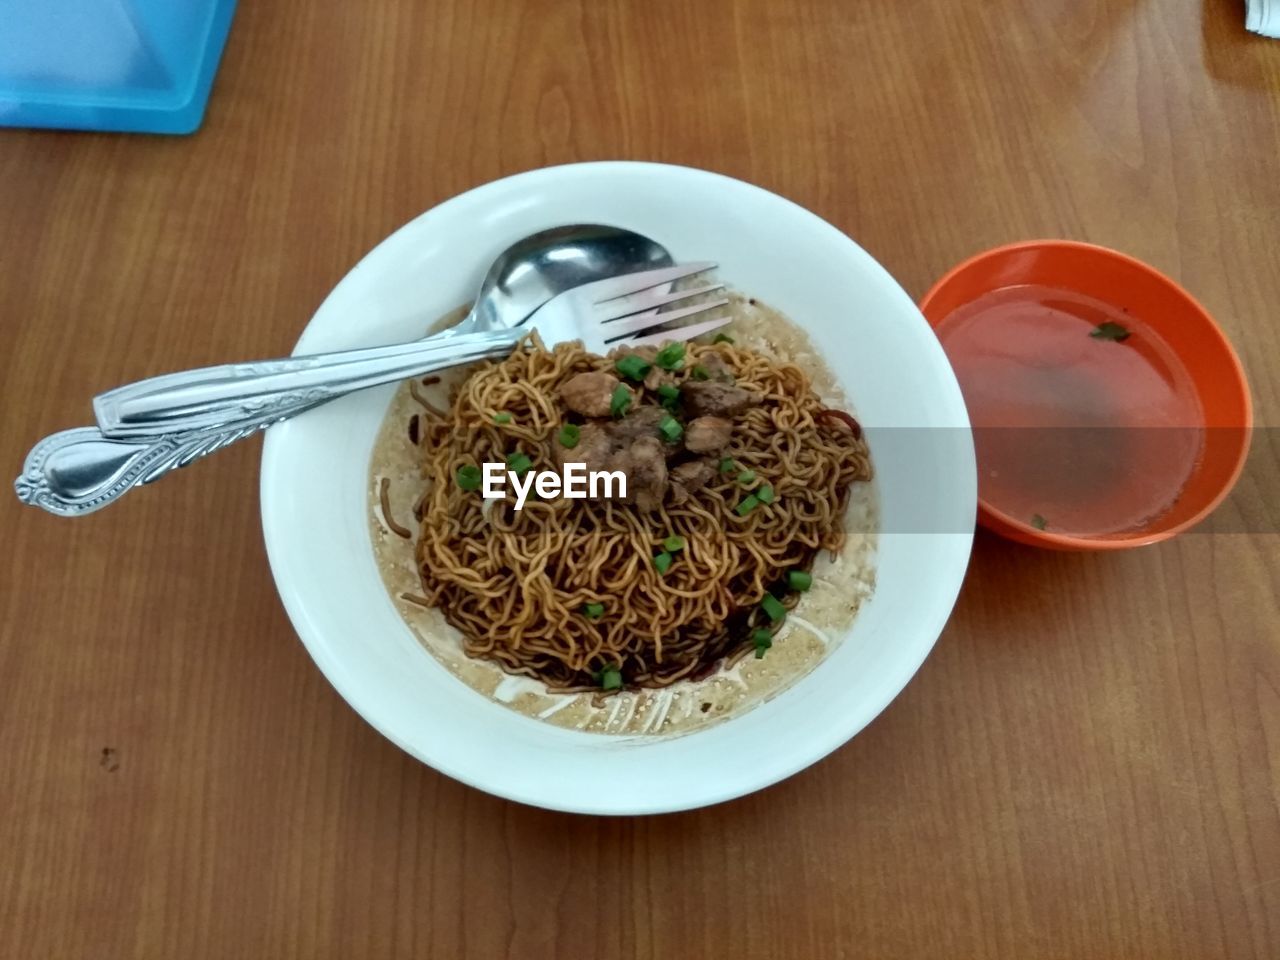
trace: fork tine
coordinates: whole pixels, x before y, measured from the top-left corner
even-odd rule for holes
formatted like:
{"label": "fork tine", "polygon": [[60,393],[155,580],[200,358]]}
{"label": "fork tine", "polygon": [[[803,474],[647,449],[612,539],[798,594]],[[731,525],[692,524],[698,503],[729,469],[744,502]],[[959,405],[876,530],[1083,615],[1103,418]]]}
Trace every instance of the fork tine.
{"label": "fork tine", "polygon": [[593,282],[587,286],[593,303],[599,303],[635,294],[650,288],[675,281],[714,269],[717,264],[710,262],[698,262],[624,275]]}
{"label": "fork tine", "polygon": [[643,337],[620,341],[620,343],[637,346],[644,345],[658,345],[666,341],[686,341],[710,332],[726,325],[732,321],[732,316],[726,316]]}
{"label": "fork tine", "polygon": [[601,331],[606,338],[612,339],[629,335],[642,333],[655,327],[696,315],[728,303],[728,299],[722,298],[715,301],[697,304],[679,309],[660,313],[655,310],[614,321],[602,326]]}
{"label": "fork tine", "polygon": [[[618,339],[610,342],[609,346],[658,344],[666,340],[687,340],[728,323],[733,317],[723,317],[697,323],[673,328],[642,336],[634,336],[625,335]],[[655,318],[650,318],[646,326],[638,325],[631,331],[640,335],[656,326],[667,324],[667,317],[675,316],[682,318],[701,315],[718,306],[724,305],[728,301],[722,301],[661,315],[655,323]]]}
{"label": "fork tine", "polygon": [[724,289],[724,284],[708,284],[703,286],[679,291],[658,293],[654,288],[626,298],[617,298],[597,305],[597,309],[603,312],[609,311],[612,315],[601,319],[601,323],[611,323],[631,315],[701,295],[714,293]]}

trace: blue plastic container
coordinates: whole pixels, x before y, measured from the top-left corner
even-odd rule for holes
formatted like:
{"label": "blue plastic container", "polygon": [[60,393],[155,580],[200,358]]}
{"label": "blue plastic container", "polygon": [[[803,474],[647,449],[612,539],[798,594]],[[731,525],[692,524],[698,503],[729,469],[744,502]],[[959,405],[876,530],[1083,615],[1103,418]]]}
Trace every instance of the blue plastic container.
{"label": "blue plastic container", "polygon": [[0,0],[0,126],[64,128],[178,134],[190,133],[200,126],[237,0]]}

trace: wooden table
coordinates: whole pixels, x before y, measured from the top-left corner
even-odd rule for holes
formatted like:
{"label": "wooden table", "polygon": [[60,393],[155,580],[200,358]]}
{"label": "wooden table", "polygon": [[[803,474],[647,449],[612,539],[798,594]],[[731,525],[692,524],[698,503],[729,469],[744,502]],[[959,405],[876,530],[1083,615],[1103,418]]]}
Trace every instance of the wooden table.
{"label": "wooden table", "polygon": [[[296,641],[274,592],[259,534],[256,443],[246,443],[88,519],[61,521],[0,497],[4,573],[0,612],[0,955],[17,958],[740,957],[1280,957],[1280,539],[1275,518],[1280,434],[1261,430],[1242,486],[1206,532],[1122,555],[1054,555],[980,536],[955,616],[916,680],[870,728],[821,764],[762,794],[691,814],[632,820],[582,818],[523,808],[462,787],[400,753],[339,700]],[[1057,0],[629,3],[460,1],[242,3],[203,130],[187,139],[8,131],[0,133],[0,450],[11,475],[39,435],[88,421],[90,395],[110,385],[170,369],[286,352],[317,303],[367,249],[413,215],[470,186],[531,167],[593,158],[644,158],[707,167],[783,192],[851,233],[916,295],[958,259],[994,243],[1050,234],[1117,246],[1179,277],[1215,314],[1246,359],[1261,426],[1280,426],[1280,42],[1249,37],[1235,0]]]}

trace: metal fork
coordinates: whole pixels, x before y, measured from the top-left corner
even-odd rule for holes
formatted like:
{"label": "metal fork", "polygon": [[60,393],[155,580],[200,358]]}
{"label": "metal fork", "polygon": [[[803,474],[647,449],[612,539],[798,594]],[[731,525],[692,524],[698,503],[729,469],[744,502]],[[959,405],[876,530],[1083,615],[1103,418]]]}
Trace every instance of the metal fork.
{"label": "metal fork", "polygon": [[664,307],[723,289],[718,283],[672,292],[672,283],[714,269],[713,263],[691,263],[600,280],[558,294],[518,327],[429,338],[405,344],[199,369],[147,379],[102,394],[93,401],[99,427],[107,437],[132,438],[277,420],[350,392],[483,359],[505,356],[519,340],[535,329],[547,346],[580,339],[591,352],[603,353],[622,340],[636,344],[663,339],[688,339],[718,327],[727,320],[711,320],[665,333],[641,335],[728,303],[723,299],[663,311]]}
{"label": "metal fork", "polygon": [[505,330],[455,334],[400,345],[201,369],[144,380],[100,395],[94,402],[101,428],[77,428],[48,436],[30,451],[14,487],[20,500],[61,516],[79,516],[99,510],[136,486],[143,485],[271,425],[353,391],[478,360],[505,356],[525,336],[535,329],[547,346],[580,339],[588,349],[601,354],[617,346],[690,339],[729,323],[728,316],[671,327],[729,302],[724,297],[666,310],[675,303],[723,290],[718,283],[677,291],[670,289],[675,282],[714,268],[712,263],[696,263],[601,280],[559,294],[518,327]]}

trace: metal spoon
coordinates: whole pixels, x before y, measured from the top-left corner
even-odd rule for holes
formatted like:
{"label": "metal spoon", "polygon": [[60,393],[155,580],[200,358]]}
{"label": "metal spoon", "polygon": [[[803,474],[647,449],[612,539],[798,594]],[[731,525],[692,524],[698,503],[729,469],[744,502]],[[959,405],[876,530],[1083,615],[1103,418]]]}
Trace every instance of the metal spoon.
{"label": "metal spoon", "polygon": [[[94,407],[99,427],[108,438],[135,439],[191,430],[245,426],[251,421],[279,419],[276,414],[292,414],[350,390],[346,387],[299,389],[297,374],[337,363],[349,371],[357,366],[388,370],[386,361],[413,366],[423,351],[421,340],[316,357],[298,357],[217,366],[154,377],[117,388],[95,397]],[[519,242],[501,254],[487,273],[471,313],[450,331],[426,340],[515,328],[558,293],[589,282],[626,273],[670,266],[668,251],[647,238],[613,227],[581,225],[540,232]]]}
{"label": "metal spoon", "polygon": [[559,293],[600,279],[669,266],[674,262],[665,247],[640,234],[620,228],[600,225],[572,225],[540,231],[511,245],[495,260],[485,277],[472,310],[466,318],[447,332],[453,333],[513,328],[523,323],[535,311]]}
{"label": "metal spoon", "polygon": [[[81,428],[59,432],[42,440],[30,451],[14,487],[20,500],[61,516],[78,516],[98,510],[136,486],[144,484],[323,401],[304,402],[276,410],[273,418],[228,426],[224,419],[205,430],[166,431],[162,423],[149,422],[142,407],[121,405],[120,389],[103,395],[94,403],[104,429],[120,414],[117,430],[126,437],[111,437],[98,428]],[[457,325],[435,336],[445,338],[464,333],[516,327],[556,294],[594,280],[671,265],[671,255],[658,243],[631,231],[600,225],[573,225],[542,231],[518,241],[499,255],[485,276],[471,312]],[[164,385],[164,376],[130,386]],[[394,345],[386,350],[404,349],[405,345]]]}

